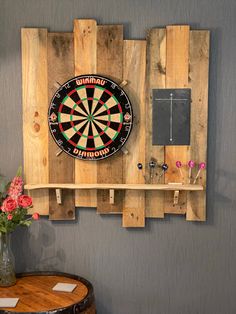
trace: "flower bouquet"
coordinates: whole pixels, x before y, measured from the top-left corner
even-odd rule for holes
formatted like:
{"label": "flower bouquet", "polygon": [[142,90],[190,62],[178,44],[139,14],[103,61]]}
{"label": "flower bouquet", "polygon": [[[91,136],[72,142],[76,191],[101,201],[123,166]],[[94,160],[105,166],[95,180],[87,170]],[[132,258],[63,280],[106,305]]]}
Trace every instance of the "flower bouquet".
{"label": "flower bouquet", "polygon": [[30,217],[28,217],[28,209],[32,207],[32,201],[31,197],[23,194],[23,181],[21,175],[21,168],[19,168],[16,175],[11,182],[7,183],[7,185],[4,181],[4,177],[0,176],[0,286],[9,286],[15,283],[16,279],[15,278],[14,266],[12,253],[10,247],[10,234],[15,230],[17,226],[30,226],[33,220],[39,220],[39,214],[35,213]]}

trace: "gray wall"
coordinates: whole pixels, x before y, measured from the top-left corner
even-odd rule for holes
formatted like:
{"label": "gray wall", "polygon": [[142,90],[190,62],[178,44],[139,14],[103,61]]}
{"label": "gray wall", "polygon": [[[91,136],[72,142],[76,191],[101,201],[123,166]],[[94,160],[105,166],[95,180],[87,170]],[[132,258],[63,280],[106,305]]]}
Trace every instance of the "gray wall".
{"label": "gray wall", "polygon": [[95,288],[98,310],[99,314],[219,314],[232,314],[236,313],[236,167],[236,147],[235,143],[236,127],[236,87],[235,83],[236,69],[236,0],[230,0],[132,0],[73,0],[0,0],[0,149],[0,171],[11,177],[22,162],[22,124],[21,89],[20,27],[48,27],[50,31],[71,31],[74,18],[95,18],[100,23],[125,23],[125,38],[144,38],[147,28],[174,23],[188,23],[194,28],[211,29],[211,47],[209,115],[208,176],[208,223],[195,223],[185,222],[183,218],[171,216],[163,220],[148,220],[145,230],[128,230],[121,228],[121,218],[114,216],[105,217],[97,215],[94,209],[78,209],[78,222],[49,222],[46,218],[35,224],[28,230],[20,230],[15,233],[13,248],[16,258],[18,271],[43,270],[53,269],[78,274],[90,280]]}

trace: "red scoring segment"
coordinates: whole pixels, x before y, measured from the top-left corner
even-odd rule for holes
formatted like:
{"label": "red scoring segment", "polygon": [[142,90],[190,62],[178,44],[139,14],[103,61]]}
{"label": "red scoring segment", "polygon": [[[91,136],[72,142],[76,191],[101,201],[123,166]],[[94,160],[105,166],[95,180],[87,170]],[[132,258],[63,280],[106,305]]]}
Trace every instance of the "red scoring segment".
{"label": "red scoring segment", "polygon": [[[68,142],[74,146],[77,147],[77,144],[75,143],[70,139],[68,139]],[[104,143],[105,148],[106,147],[114,141],[112,139],[106,143]],[[62,102],[61,104],[58,111],[58,112],[62,113],[62,110],[64,105]],[[63,128],[61,123],[59,123],[59,127],[62,133],[66,131]],[[118,102],[118,108],[120,113],[123,113],[122,109],[120,104]],[[117,132],[119,133],[122,127],[122,123],[120,123]],[[75,89],[68,93],[68,96],[70,96],[76,91]],[[96,149],[96,147],[92,148],[86,147],[86,150],[92,151],[92,150]],[[110,91],[106,90],[104,91],[111,96],[112,96],[112,93]],[[94,88],[94,86],[92,85],[86,85],[86,88]],[[71,115],[73,115],[75,110],[72,107],[70,114]],[[97,101],[102,105],[106,104],[103,101],[99,100]],[[71,126],[74,128],[75,128],[74,122],[72,121],[70,121]],[[75,103],[78,105],[83,102],[82,101],[82,99]],[[110,122],[108,119],[107,123],[106,127],[110,127]],[[105,133],[104,129],[103,131],[99,133],[99,136],[101,136]],[[82,136],[82,133],[77,130],[77,134],[81,136]],[[108,109],[106,109],[108,115],[110,116],[110,110]],[[88,136],[89,139],[93,139],[95,137],[93,136]],[[95,100],[91,97],[89,98],[86,99],[88,100]]]}
{"label": "red scoring segment", "polygon": [[[96,160],[107,158],[112,155],[123,146],[129,135],[132,127],[132,109],[129,99],[125,92],[114,82],[107,78],[96,75],[83,75],[71,79],[63,84],[54,96],[50,104],[48,121],[52,135],[57,144],[68,154],[79,159]],[[61,97],[71,98],[63,104],[61,101]],[[53,118],[53,113],[58,119],[57,124]],[[128,123],[123,123],[123,114],[124,115],[124,121]],[[62,140],[63,145],[59,144]],[[123,138],[121,143],[121,137]]]}

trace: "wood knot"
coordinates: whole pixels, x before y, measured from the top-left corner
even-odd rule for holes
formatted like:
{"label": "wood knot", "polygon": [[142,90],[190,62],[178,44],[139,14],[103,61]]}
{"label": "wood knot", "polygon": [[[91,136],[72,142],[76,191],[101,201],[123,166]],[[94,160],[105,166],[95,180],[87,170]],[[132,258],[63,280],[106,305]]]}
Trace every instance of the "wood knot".
{"label": "wood knot", "polygon": [[70,210],[67,212],[68,216],[69,217],[73,217],[74,213],[72,210]]}
{"label": "wood knot", "polygon": [[38,123],[34,123],[34,128],[35,132],[39,132],[40,130],[40,125]]}
{"label": "wood knot", "polygon": [[38,117],[39,115],[40,114],[36,111],[34,115],[34,117]]}
{"label": "wood knot", "polygon": [[47,158],[45,156],[42,161],[44,166],[47,166]]}

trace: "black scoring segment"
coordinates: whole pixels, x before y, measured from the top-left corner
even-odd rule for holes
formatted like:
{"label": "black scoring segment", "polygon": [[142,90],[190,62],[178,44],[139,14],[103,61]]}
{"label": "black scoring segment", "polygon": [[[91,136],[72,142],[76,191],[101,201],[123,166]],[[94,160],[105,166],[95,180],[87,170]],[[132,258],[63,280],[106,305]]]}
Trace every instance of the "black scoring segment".
{"label": "black scoring segment", "polygon": [[48,114],[48,122],[50,131],[53,138],[59,147],[66,153],[75,158],[86,160],[98,160],[106,158],[114,154],[124,145],[128,138],[132,129],[133,119],[132,107],[129,99],[126,93],[113,81],[105,77],[97,75],[83,75],[71,79],[63,84],[57,91],[53,97],[50,104]]}

